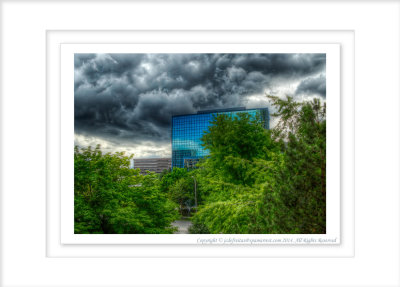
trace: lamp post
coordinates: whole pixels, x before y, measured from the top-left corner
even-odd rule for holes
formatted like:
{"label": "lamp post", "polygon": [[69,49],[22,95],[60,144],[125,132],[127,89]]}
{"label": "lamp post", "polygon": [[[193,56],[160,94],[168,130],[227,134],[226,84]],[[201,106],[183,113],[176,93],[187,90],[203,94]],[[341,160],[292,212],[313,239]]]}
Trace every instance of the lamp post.
{"label": "lamp post", "polygon": [[195,206],[197,212],[197,184],[196,180],[194,176],[191,177],[194,179],[194,187],[195,201]]}

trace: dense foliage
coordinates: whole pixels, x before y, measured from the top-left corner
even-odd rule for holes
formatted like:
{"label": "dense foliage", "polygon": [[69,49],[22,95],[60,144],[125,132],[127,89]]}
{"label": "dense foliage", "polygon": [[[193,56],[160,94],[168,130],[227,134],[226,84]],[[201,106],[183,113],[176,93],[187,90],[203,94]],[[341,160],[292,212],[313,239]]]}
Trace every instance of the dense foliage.
{"label": "dense foliage", "polygon": [[194,188],[195,190],[195,179],[192,175],[187,169],[181,168],[175,168],[170,172],[166,172],[162,174],[161,179],[161,190],[166,193],[171,200],[179,205],[179,210],[181,215],[190,215],[196,202]]}
{"label": "dense foliage", "polygon": [[251,117],[244,113],[237,117],[220,115],[215,118],[212,126],[202,139],[205,147],[210,150],[210,155],[200,166],[198,170],[193,171],[201,183],[200,193],[203,198],[203,203],[193,218],[192,233],[303,233],[326,233],[326,131],[325,106],[318,101],[296,103],[291,97],[285,100],[275,97],[269,97],[273,106],[278,110],[274,115],[280,119],[278,124],[272,131],[264,130],[259,119]]}
{"label": "dense foliage", "polygon": [[99,145],[95,149],[75,147],[74,162],[74,200],[75,233],[171,233],[175,230],[171,226],[171,222],[178,218],[177,206],[170,200],[166,194],[160,191],[160,183],[157,176],[153,174],[145,175],[140,175],[138,169],[129,169],[130,158],[121,153],[102,153]]}
{"label": "dense foliage", "polygon": [[253,117],[246,113],[240,113],[236,116],[221,114],[214,118],[211,126],[202,138],[203,146],[210,151],[210,155],[198,163],[198,168],[191,170],[176,168],[158,175],[152,174],[141,175],[139,169],[129,169],[130,158],[121,153],[102,153],[98,145],[95,149],[75,147],[75,233],[174,233],[171,223],[181,216],[192,216],[191,233],[254,234],[322,234],[326,232],[326,106],[318,100],[298,103],[291,98],[282,99],[269,96],[272,107],[277,111],[272,116],[280,120],[272,130],[263,129],[261,117]]}

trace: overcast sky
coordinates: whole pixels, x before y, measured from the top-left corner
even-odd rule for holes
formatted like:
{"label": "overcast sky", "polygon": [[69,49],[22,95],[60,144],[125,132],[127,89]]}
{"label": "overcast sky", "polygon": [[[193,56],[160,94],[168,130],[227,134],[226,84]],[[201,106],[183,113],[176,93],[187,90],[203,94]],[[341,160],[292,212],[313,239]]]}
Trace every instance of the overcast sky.
{"label": "overcast sky", "polygon": [[265,93],[282,97],[289,95],[301,100],[326,96],[326,81],[325,77],[326,59],[325,54],[75,54],[75,145],[83,146],[100,144],[105,152],[125,151],[129,154],[134,154],[136,158],[153,157],[171,157],[170,135],[171,115],[195,113],[199,110],[244,106],[248,108],[264,107],[269,106]]}

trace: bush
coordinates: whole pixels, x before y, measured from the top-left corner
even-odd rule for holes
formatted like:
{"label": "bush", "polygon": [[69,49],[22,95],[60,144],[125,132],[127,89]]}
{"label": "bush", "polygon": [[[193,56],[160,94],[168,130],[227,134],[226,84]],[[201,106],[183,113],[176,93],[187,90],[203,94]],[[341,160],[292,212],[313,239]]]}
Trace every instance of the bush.
{"label": "bush", "polygon": [[75,147],[74,162],[74,214],[75,222],[74,229],[75,233],[147,233],[151,234],[164,233],[171,233],[175,230],[171,227],[171,223],[179,217],[176,204],[171,201],[166,194],[160,191],[159,178],[155,174],[141,175],[139,170],[130,168],[130,158],[121,153],[102,153],[99,145],[95,149]]}

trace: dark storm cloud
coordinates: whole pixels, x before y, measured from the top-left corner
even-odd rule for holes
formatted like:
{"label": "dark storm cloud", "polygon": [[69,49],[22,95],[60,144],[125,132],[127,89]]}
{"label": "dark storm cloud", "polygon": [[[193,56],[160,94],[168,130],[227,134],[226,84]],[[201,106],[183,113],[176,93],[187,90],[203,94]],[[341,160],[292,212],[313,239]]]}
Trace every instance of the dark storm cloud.
{"label": "dark storm cloud", "polygon": [[263,95],[267,89],[275,89],[300,83],[296,90],[292,90],[293,95],[319,95],[325,98],[325,76],[318,76],[325,74],[326,54],[75,54],[75,130],[77,134],[94,136],[113,141],[137,143],[147,141],[168,143],[170,139],[170,129],[171,115],[193,113],[202,109],[242,106],[247,103],[252,95]]}
{"label": "dark storm cloud", "polygon": [[89,61],[97,56],[95,55],[97,54],[79,54],[74,57],[74,67],[77,68],[79,67],[87,61]]}
{"label": "dark storm cloud", "polygon": [[297,88],[295,93],[298,95],[304,94],[309,95],[316,95],[320,96],[324,98],[326,97],[326,80],[325,75],[319,75],[321,76],[307,78],[300,83]]}

